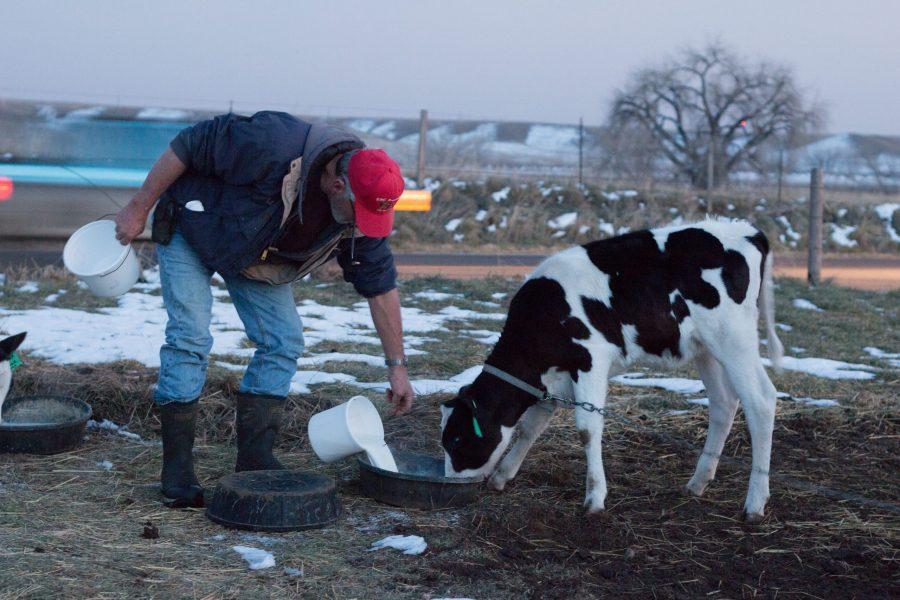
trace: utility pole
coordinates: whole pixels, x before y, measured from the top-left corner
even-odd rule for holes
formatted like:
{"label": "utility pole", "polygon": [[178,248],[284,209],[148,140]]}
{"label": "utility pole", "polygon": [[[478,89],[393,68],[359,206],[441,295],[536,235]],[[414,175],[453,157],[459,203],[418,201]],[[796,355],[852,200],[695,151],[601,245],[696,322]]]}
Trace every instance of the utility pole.
{"label": "utility pole", "polygon": [[420,112],[419,144],[418,145],[417,172],[417,183],[420,188],[422,188],[424,184],[425,154],[427,130],[428,114],[427,110],[423,109]]}
{"label": "utility pole", "polygon": [[810,202],[808,244],[808,282],[810,286],[818,286],[821,280],[823,233],[823,216],[824,208],[822,171],[818,168],[813,168],[810,177]]}
{"label": "utility pole", "polygon": [[583,186],[583,149],[584,137],[583,116],[579,120],[579,125],[578,168],[578,178],[579,186]]}

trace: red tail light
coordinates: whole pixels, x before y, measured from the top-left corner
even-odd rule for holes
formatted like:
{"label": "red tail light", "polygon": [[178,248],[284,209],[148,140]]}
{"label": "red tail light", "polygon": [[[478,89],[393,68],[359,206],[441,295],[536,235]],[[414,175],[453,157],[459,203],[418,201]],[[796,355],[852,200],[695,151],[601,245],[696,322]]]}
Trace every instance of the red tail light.
{"label": "red tail light", "polygon": [[0,202],[10,199],[13,195],[14,189],[13,181],[9,177],[0,176]]}

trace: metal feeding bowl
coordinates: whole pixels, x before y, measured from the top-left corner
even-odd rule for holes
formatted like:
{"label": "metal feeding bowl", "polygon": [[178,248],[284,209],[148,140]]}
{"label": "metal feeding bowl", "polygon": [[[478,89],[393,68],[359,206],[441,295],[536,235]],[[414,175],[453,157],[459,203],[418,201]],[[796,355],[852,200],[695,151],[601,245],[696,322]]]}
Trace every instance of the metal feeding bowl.
{"label": "metal feeding bowl", "polygon": [[358,459],[362,487],[365,494],[373,499],[395,506],[428,510],[464,506],[476,500],[483,481],[481,477],[467,478],[444,478],[444,459],[423,454],[391,449],[400,472],[395,473],[374,467],[365,456]]}
{"label": "metal feeding bowl", "polygon": [[327,477],[290,470],[271,470],[267,471],[248,471],[230,474],[220,479],[206,511],[207,518],[226,527],[258,531],[285,532],[323,527],[336,521],[341,511],[334,481]]}
{"label": "metal feeding bowl", "polygon": [[55,454],[69,450],[79,445],[83,440],[86,424],[92,413],[90,405],[76,398],[53,396],[26,396],[22,397],[7,398],[2,407],[2,422],[0,422],[0,452],[7,453]]}

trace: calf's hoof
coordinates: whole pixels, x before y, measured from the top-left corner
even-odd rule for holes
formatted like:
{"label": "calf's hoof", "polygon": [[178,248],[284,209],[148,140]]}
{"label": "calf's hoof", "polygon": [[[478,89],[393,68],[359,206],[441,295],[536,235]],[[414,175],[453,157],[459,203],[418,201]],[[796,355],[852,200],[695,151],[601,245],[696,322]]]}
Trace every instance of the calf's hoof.
{"label": "calf's hoof", "polygon": [[504,490],[508,480],[507,478],[499,474],[496,473],[490,477],[487,483],[489,489],[494,491],[501,492]]}
{"label": "calf's hoof", "polygon": [[709,481],[705,482],[701,482],[691,479],[684,487],[685,492],[693,496],[697,497],[701,497],[704,493],[708,486]]}
{"label": "calf's hoof", "polygon": [[745,509],[742,513],[742,519],[745,524],[751,526],[755,526],[761,524],[764,519],[764,512],[749,512]]}
{"label": "calf's hoof", "polygon": [[585,513],[587,515],[597,515],[603,513],[605,510],[605,506],[604,499],[597,498],[594,494],[589,494],[586,498],[584,503]]}

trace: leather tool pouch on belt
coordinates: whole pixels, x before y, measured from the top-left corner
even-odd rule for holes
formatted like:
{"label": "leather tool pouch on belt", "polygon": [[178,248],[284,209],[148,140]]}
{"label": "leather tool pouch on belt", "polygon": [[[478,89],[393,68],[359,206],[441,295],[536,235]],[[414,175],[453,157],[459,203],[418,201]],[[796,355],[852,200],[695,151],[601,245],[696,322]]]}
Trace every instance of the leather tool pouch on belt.
{"label": "leather tool pouch on belt", "polygon": [[178,208],[174,200],[165,194],[159,201],[154,212],[151,234],[151,238],[155,243],[163,245],[168,245],[172,238],[176,224],[176,213]]}

